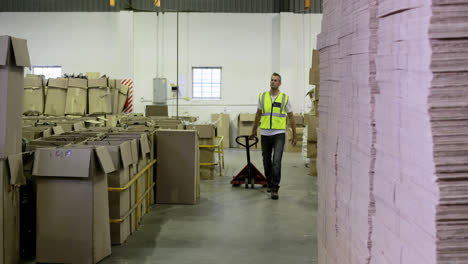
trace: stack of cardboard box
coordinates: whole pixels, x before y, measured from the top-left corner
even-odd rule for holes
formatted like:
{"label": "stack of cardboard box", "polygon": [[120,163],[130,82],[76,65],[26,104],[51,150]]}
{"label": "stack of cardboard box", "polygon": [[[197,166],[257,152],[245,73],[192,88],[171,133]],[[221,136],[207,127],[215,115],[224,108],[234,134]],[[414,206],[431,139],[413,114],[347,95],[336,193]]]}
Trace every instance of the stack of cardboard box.
{"label": "stack of cardboard box", "polygon": [[230,118],[229,114],[225,114],[221,113],[219,114],[212,114],[211,117],[211,121],[216,124],[217,128],[218,136],[222,136],[223,138],[223,147],[226,148],[230,148]]}
{"label": "stack of cardboard box", "polygon": [[312,67],[309,72],[309,84],[315,86],[309,93],[309,95],[312,101],[312,113],[317,116],[318,116],[319,93],[320,89],[320,68],[319,51],[314,49],[313,51],[312,62]]}
{"label": "stack of cardboard box", "polygon": [[23,185],[25,181],[23,173],[22,153],[22,124],[21,120],[23,111],[24,72],[24,67],[30,67],[30,63],[26,40],[14,38],[9,36],[0,36],[0,263],[19,263],[19,190],[18,186]]}
{"label": "stack of cardboard box", "polygon": [[[252,133],[252,129],[255,119],[256,114],[254,114],[240,113],[238,119],[238,136],[242,136],[249,135]],[[255,147],[257,147],[261,146],[261,130],[259,125],[257,131],[257,136],[259,141]],[[239,148],[245,148],[242,146],[238,145]],[[243,143],[243,139],[241,139],[242,141]]]}
{"label": "stack of cardboard box", "polygon": [[305,124],[307,128],[307,156],[310,160],[310,170],[309,174],[312,176],[317,176],[317,130],[319,126],[319,121],[318,117],[311,113],[307,113],[309,114],[304,114],[304,118]]}
{"label": "stack of cardboard box", "polygon": [[292,146],[292,129],[290,126],[290,121],[288,121],[287,139],[286,146],[286,151],[289,152],[302,152],[302,147],[304,130],[305,126],[304,120],[304,116],[301,114],[295,114],[294,117],[296,124],[296,131],[297,141],[296,146]]}
{"label": "stack of cardboard box", "polygon": [[200,153],[199,157],[200,161],[200,179],[205,180],[213,180],[216,174],[215,172],[217,160],[216,161],[215,149],[213,146],[219,145],[219,138],[217,138],[217,128],[215,124],[195,124],[193,125],[187,125],[186,128],[188,130],[197,130],[198,134],[200,149],[199,151]]}

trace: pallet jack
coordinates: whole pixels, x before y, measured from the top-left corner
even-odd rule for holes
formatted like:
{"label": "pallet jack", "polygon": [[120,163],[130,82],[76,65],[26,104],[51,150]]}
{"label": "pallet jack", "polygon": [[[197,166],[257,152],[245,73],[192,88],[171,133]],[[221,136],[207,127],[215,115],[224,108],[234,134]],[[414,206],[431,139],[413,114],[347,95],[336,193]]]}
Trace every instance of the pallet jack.
{"label": "pallet jack", "polygon": [[[251,163],[250,158],[250,147],[251,147],[258,143],[259,139],[255,136],[254,138],[255,142],[249,145],[250,136],[244,136],[238,136],[235,141],[240,145],[246,148],[247,158],[247,165],[232,179],[231,183],[233,187],[237,187],[245,183],[245,188],[249,188],[249,183],[252,189],[256,187],[253,186],[256,184],[262,185],[264,187],[268,187],[268,182],[265,176]],[[239,141],[241,138],[245,138],[245,145]]]}

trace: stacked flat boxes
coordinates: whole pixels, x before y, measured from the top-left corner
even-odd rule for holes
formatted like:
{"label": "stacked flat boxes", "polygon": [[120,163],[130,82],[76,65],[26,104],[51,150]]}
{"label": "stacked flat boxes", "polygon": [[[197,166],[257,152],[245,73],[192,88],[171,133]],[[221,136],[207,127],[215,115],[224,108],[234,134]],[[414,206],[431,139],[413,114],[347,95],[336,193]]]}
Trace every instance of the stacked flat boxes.
{"label": "stacked flat boxes", "polygon": [[466,82],[468,78],[468,64],[465,56],[468,36],[466,17],[466,3],[423,0],[409,1],[385,0],[373,0],[353,2],[338,0],[326,0],[324,4],[324,16],[322,32],[319,37],[321,88],[320,95],[320,126],[318,130],[319,214],[319,263],[444,263],[468,263],[468,218],[464,212],[468,203],[466,192],[468,153],[465,145],[468,138],[466,111]]}

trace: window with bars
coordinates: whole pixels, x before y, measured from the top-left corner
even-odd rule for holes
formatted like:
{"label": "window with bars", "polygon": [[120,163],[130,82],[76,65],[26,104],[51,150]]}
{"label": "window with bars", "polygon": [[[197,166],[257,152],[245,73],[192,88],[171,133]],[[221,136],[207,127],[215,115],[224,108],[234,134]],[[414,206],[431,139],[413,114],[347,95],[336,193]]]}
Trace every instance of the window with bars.
{"label": "window with bars", "polygon": [[46,79],[51,78],[60,78],[62,75],[62,67],[60,66],[32,66],[32,74],[39,75],[44,75]]}
{"label": "window with bars", "polygon": [[221,99],[221,67],[192,67],[192,99],[198,99],[202,100],[209,99]]}

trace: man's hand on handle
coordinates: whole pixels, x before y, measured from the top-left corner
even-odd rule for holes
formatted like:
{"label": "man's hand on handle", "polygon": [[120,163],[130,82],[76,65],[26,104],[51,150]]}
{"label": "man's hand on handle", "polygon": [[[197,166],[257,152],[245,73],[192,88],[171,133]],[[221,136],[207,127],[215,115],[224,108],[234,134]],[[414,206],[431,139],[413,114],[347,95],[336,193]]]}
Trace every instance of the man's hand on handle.
{"label": "man's hand on handle", "polygon": [[256,131],[252,131],[250,137],[249,135],[249,139],[254,139],[257,134],[257,131],[255,130]]}

